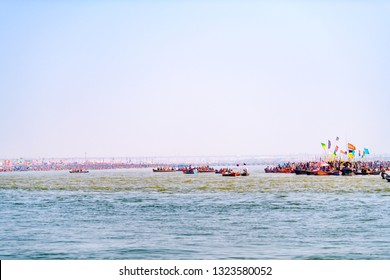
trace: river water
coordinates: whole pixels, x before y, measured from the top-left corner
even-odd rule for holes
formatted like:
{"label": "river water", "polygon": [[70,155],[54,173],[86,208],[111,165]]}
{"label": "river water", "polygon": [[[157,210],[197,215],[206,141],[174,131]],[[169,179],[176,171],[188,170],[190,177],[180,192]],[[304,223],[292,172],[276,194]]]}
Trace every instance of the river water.
{"label": "river water", "polygon": [[390,183],[378,176],[313,176],[289,174],[265,174],[262,167],[250,167],[251,176],[247,177],[224,177],[214,174],[153,173],[151,169],[106,170],[92,171],[88,174],[71,174],[65,171],[0,173],[0,259],[207,259],[337,259],[390,259]]}

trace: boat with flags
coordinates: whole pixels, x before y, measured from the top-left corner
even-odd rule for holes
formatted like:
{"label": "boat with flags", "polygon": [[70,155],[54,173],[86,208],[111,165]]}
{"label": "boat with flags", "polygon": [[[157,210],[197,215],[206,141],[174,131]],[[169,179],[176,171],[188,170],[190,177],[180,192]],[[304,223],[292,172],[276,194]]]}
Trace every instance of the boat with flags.
{"label": "boat with flags", "polygon": [[322,176],[333,175],[337,176],[341,175],[345,176],[362,175],[379,175],[384,167],[377,161],[370,161],[366,158],[370,153],[369,149],[364,147],[360,149],[355,145],[349,142],[345,143],[345,151],[340,149],[339,138],[337,136],[333,145],[331,140],[321,143],[324,153],[319,160],[303,162],[281,163],[274,166],[267,166],[264,170],[265,173],[294,173],[297,175],[313,175]]}

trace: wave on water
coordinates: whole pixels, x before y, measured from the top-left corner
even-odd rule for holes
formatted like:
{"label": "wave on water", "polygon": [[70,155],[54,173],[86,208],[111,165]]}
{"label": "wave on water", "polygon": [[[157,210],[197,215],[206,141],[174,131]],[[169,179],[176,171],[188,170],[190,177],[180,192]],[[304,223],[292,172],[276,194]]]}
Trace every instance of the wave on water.
{"label": "wave on water", "polygon": [[144,169],[139,172],[114,172],[110,173],[97,171],[90,174],[79,174],[75,175],[63,172],[44,172],[29,174],[14,173],[7,176],[0,176],[0,189],[11,189],[45,191],[110,191],[114,192],[123,191],[148,191],[185,193],[190,192],[332,192],[337,193],[360,192],[377,192],[389,193],[390,185],[378,176],[356,176],[352,177],[336,176],[298,176],[294,174],[265,174],[259,169],[251,172],[251,177],[223,177],[218,174],[207,174],[185,175],[178,172],[174,174],[161,174],[145,173]]}

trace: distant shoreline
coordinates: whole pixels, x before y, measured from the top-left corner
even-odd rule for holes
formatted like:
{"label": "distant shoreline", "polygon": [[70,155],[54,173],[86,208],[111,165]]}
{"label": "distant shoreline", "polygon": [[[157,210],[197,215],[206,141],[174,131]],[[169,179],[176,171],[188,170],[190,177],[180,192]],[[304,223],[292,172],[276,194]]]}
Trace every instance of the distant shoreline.
{"label": "distant shoreline", "polygon": [[[10,160],[6,159],[0,160],[0,172],[36,171],[55,171],[77,169],[98,170],[121,169],[171,167],[177,168],[191,165],[194,166],[228,166],[246,165],[250,166],[273,165],[289,163],[295,163],[313,161],[318,161],[325,160],[318,156],[308,159],[304,159],[296,157],[286,156],[284,159],[279,156],[273,158],[259,157],[198,157],[176,158],[170,161],[165,158],[139,158],[135,159],[123,158],[116,160],[112,157],[111,160],[103,159],[98,160],[84,159],[22,159],[24,158]],[[390,161],[390,157],[365,158],[363,162],[373,162],[378,161],[383,162]],[[353,161],[359,161],[357,158]]]}

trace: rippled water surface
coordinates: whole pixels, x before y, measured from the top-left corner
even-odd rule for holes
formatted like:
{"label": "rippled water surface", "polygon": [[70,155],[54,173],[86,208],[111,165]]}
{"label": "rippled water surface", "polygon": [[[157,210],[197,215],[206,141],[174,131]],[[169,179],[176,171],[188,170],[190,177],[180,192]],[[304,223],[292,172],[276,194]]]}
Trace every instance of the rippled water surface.
{"label": "rippled water surface", "polygon": [[377,176],[356,176],[352,177],[334,176],[313,176],[289,174],[264,174],[261,167],[252,167],[250,177],[225,177],[215,174],[185,175],[181,173],[153,173],[151,169],[144,169],[92,171],[88,174],[70,174],[64,171],[0,173],[0,259],[319,259],[390,259],[390,183]]}

